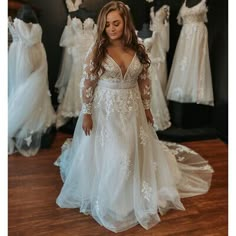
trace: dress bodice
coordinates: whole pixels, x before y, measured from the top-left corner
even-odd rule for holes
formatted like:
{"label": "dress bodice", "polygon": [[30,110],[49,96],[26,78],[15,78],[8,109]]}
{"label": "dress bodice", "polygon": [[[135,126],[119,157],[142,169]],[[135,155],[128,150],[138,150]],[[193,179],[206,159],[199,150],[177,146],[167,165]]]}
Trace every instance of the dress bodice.
{"label": "dress bodice", "polygon": [[127,81],[132,82],[130,81],[136,82],[137,79],[142,69],[141,64],[136,54],[133,57],[125,73],[123,75],[120,67],[115,61],[112,57],[107,54],[107,56],[105,60],[104,61],[103,66],[105,70],[103,74],[100,76],[100,80],[105,80],[115,82]]}
{"label": "dress bodice", "polygon": [[115,89],[127,89],[135,86],[138,84],[140,92],[145,109],[150,109],[150,95],[151,91],[150,82],[147,69],[142,65],[136,53],[134,55],[124,75],[120,67],[112,57],[107,54],[102,64],[104,70],[99,72],[97,77],[91,73],[94,66],[92,60],[92,52],[93,46],[91,46],[88,53],[84,66],[83,74],[80,85],[81,92],[80,93],[83,101],[82,108],[82,112],[85,113],[91,114],[94,91],[97,85],[106,86],[104,87]]}
{"label": "dress bodice", "polygon": [[73,29],[75,33],[79,32],[80,33],[84,33],[88,31],[94,31],[95,23],[93,19],[91,18],[87,18],[83,23],[80,18],[78,18],[74,17],[71,21],[71,24]]}
{"label": "dress bodice", "polygon": [[154,13],[153,8],[150,14],[151,18],[151,21],[150,30],[158,32],[160,31],[162,25],[165,25],[168,21],[169,16],[170,12],[170,7],[167,5],[163,5],[159,10]]}
{"label": "dress bodice", "polygon": [[178,23],[181,24],[197,23],[202,22],[207,22],[207,17],[206,15],[208,10],[206,4],[206,0],[202,0],[196,5],[192,7],[188,7],[186,6],[186,2],[185,0],[181,8],[177,17]]}
{"label": "dress bodice", "polygon": [[15,18],[13,23],[11,24],[11,28],[10,32],[12,32],[14,33],[13,40],[21,42],[28,46],[31,46],[37,43],[41,42],[42,33],[42,29],[40,25],[38,24],[26,23],[23,21],[17,18]]}

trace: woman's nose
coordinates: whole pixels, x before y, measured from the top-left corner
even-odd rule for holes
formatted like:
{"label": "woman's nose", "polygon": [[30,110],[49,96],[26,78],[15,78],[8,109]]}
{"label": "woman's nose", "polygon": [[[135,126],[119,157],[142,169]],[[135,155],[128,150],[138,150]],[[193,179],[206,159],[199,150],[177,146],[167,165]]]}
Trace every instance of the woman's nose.
{"label": "woman's nose", "polygon": [[111,30],[112,32],[116,29],[115,28],[114,26],[111,26]]}

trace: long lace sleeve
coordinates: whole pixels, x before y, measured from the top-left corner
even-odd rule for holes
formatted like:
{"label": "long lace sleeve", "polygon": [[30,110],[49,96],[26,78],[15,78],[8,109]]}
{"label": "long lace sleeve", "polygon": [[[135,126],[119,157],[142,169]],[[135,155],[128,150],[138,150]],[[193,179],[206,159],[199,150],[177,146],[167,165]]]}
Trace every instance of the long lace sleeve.
{"label": "long lace sleeve", "polygon": [[150,109],[151,93],[151,82],[149,78],[148,69],[147,67],[143,67],[143,69],[139,76],[138,81],[139,88],[140,90],[142,101],[143,101],[144,109]]}
{"label": "long lace sleeve", "polygon": [[82,77],[80,85],[80,94],[82,102],[82,113],[85,114],[92,114],[92,104],[94,96],[94,91],[97,85],[98,78],[90,73],[93,67],[92,60],[92,47],[91,47],[86,58],[84,66],[83,71]]}

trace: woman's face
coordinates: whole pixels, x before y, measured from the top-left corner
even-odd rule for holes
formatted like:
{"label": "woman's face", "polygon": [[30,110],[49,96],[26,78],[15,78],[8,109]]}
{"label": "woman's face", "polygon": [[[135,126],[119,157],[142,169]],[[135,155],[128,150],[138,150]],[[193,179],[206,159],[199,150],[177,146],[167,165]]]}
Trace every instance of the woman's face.
{"label": "woman's face", "polygon": [[124,22],[121,16],[120,15],[119,11],[115,10],[113,11],[112,11],[107,14],[106,23],[105,31],[110,40],[115,40],[120,39],[123,35],[124,26]]}

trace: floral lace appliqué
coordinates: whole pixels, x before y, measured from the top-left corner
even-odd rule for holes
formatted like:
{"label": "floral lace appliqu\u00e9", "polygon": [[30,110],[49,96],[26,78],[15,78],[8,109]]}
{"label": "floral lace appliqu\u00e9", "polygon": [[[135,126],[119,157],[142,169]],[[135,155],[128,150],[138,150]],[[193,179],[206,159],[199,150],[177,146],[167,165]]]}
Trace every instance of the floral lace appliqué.
{"label": "floral lace appliqu\u00e9", "polygon": [[147,134],[142,126],[141,125],[139,132],[139,136],[141,140],[141,142],[139,142],[143,145],[147,145],[145,144],[147,143],[149,138],[148,134]]}
{"label": "floral lace appliqu\u00e9", "polygon": [[142,190],[141,190],[145,199],[148,201],[152,200],[151,199],[151,196],[153,191],[149,184],[145,181],[143,181],[142,186]]}

